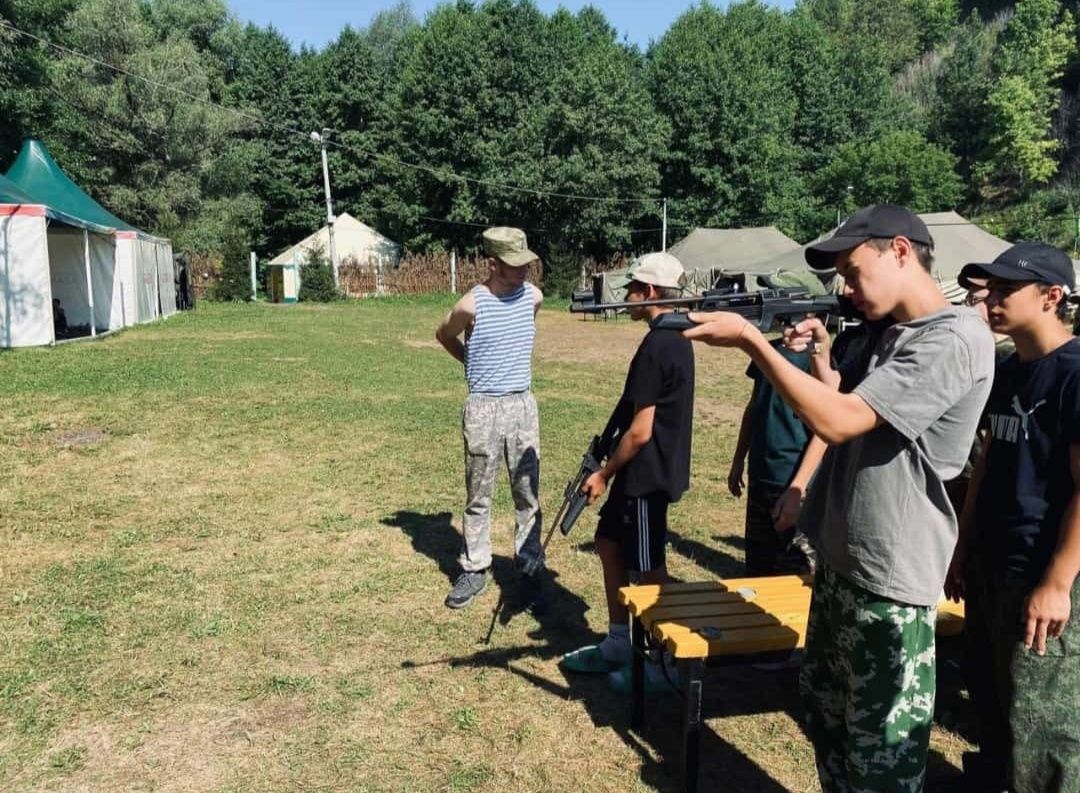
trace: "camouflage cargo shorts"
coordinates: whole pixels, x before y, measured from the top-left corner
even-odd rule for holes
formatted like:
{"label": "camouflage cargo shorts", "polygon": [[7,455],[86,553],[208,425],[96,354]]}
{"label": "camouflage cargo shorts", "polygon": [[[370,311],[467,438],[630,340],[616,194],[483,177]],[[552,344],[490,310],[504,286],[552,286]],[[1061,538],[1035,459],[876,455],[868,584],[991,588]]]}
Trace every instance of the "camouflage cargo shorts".
{"label": "camouflage cargo shorts", "polygon": [[917,793],[922,790],[935,700],[935,643],[936,607],[910,606],[886,599],[853,584],[819,561],[808,625],[806,656],[800,675],[800,689],[806,710],[806,729],[814,745],[821,787],[827,793]]}

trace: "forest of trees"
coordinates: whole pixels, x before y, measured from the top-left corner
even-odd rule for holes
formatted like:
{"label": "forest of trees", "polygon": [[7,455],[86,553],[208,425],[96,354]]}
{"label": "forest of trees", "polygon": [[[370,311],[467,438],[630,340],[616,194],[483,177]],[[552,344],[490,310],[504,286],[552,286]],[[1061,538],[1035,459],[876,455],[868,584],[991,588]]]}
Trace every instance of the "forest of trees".
{"label": "forest of trees", "polygon": [[[662,197],[667,199],[672,240],[692,226],[775,225],[800,241],[814,237],[858,205],[891,200],[924,211],[956,208],[1009,238],[1040,238],[1072,249],[1076,241],[1080,202],[1080,60],[1077,56],[1077,0],[965,3],[958,0],[800,0],[790,12],[752,1],[691,7],[645,50],[626,43],[597,9],[546,15],[527,0],[446,3],[419,21],[405,4],[387,9],[362,29],[345,28],[326,48],[293,50],[281,31],[239,23],[222,0],[0,0],[0,169],[7,169],[25,137],[41,138],[74,178],[114,213],[195,253],[220,253],[236,227],[260,255],[272,254],[311,232],[324,218],[319,152],[309,132],[331,128],[330,166],[337,212],[348,211],[414,251],[475,247],[479,224],[515,224],[529,229],[530,243],[555,262],[658,246]],[[635,200],[576,200],[571,195]]]}

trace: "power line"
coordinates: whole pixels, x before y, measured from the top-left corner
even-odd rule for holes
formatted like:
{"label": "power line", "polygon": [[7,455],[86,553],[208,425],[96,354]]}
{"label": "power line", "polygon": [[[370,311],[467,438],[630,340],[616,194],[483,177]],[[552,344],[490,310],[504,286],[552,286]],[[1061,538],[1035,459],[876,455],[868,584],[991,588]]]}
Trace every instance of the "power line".
{"label": "power line", "polygon": [[[336,148],[406,168],[426,173],[444,180],[452,179],[496,189],[558,199],[602,203],[656,204],[664,199],[653,197],[627,197],[587,195],[526,187],[468,176],[430,166],[404,161],[372,150],[350,145],[331,139],[326,143]],[[310,133],[282,124],[273,122],[262,116],[227,106],[172,85],[153,80],[133,72],[16,27],[4,19],[0,19],[0,27],[33,40],[57,51],[76,57],[157,88],[167,90],[196,102],[229,112],[253,122],[307,139]]]}

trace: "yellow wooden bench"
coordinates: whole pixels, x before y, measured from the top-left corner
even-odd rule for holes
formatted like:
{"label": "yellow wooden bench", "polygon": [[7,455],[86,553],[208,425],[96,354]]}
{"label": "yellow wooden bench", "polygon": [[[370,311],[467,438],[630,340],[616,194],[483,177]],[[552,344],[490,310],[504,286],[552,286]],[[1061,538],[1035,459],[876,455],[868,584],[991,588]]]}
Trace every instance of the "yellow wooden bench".
{"label": "yellow wooden bench", "polygon": [[[711,659],[742,659],[795,650],[804,646],[813,579],[808,576],[787,575],[772,577],[745,578],[706,582],[622,587],[619,600],[629,608],[631,619],[631,641],[635,651],[631,671],[631,728],[640,728],[644,718],[644,658],[650,647],[663,647],[675,658],[683,703],[683,730],[682,789],[689,792],[697,790],[704,664]],[[938,636],[958,635],[963,627],[963,606],[944,600],[938,607]]]}

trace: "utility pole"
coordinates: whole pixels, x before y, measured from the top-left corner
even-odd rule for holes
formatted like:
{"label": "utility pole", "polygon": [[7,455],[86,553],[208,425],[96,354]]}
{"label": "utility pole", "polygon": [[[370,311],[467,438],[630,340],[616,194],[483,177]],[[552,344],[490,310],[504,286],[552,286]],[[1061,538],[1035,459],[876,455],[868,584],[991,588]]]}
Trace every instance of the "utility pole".
{"label": "utility pole", "polygon": [[339,289],[339,275],[334,232],[334,217],[329,176],[326,145],[331,129],[323,127],[321,133],[312,131],[310,135],[312,141],[320,144],[325,196],[327,215],[327,223],[329,239],[329,251],[335,287]]}

